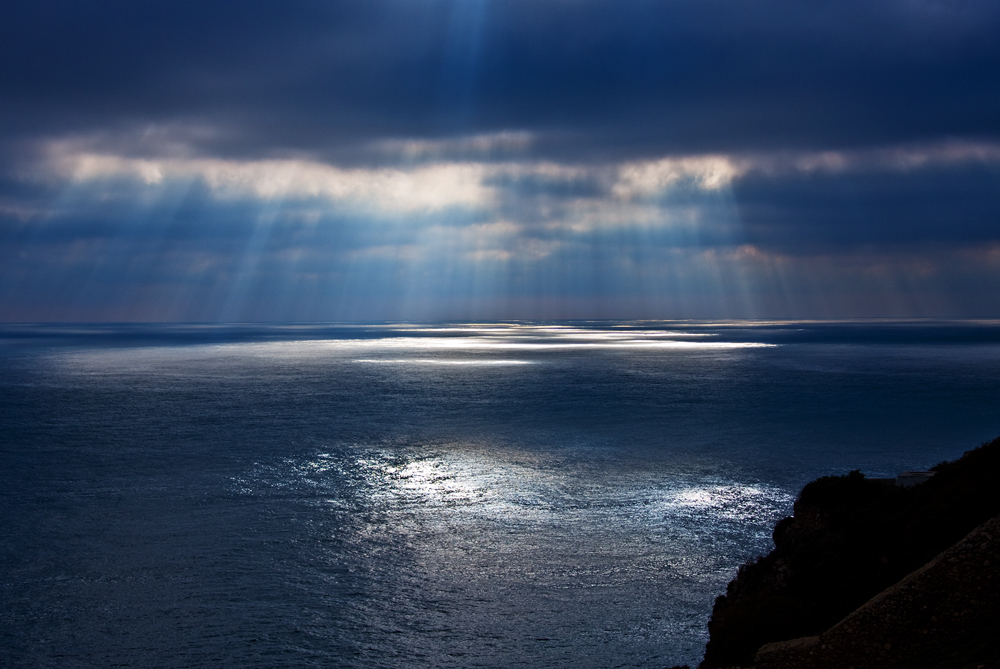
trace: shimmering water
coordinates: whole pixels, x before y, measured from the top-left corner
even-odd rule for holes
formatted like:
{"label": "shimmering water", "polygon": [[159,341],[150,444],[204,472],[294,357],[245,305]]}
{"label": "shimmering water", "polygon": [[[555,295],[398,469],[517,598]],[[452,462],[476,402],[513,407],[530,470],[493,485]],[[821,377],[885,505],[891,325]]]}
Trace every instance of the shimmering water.
{"label": "shimmering water", "polygon": [[699,661],[711,605],[741,562],[770,548],[770,530],[806,480],[858,468],[873,476],[948,460],[1000,433],[1000,323],[631,323],[429,326],[5,326],[0,329],[0,664],[8,666],[653,667]]}

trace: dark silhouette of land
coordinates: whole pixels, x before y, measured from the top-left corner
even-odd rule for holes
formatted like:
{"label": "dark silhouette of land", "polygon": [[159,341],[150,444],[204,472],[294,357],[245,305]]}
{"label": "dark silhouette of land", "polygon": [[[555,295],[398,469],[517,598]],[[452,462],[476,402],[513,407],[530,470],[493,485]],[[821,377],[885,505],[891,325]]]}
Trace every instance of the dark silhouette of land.
{"label": "dark silhouette of land", "polygon": [[717,598],[709,625],[710,639],[700,668],[753,667],[757,669],[899,667],[977,668],[1000,666],[1000,507],[1000,437],[953,461],[933,467],[934,477],[913,487],[899,487],[891,480],[867,479],[858,471],[840,477],[824,477],[806,485],[794,506],[794,515],[779,522],[774,531],[775,550],[742,566],[724,595]]}

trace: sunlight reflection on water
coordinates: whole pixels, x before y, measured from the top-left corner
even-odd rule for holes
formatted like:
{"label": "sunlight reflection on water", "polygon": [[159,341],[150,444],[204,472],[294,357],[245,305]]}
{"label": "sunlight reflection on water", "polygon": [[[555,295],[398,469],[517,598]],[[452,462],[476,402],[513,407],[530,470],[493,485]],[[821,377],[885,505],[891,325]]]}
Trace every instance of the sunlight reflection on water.
{"label": "sunlight reflection on water", "polygon": [[382,364],[404,364],[427,365],[519,365],[538,364],[537,361],[501,359],[440,359],[418,358],[413,359],[399,358],[392,359],[356,359],[352,362],[359,363]]}
{"label": "sunlight reflection on water", "polygon": [[[226,359],[299,360],[350,357],[349,361],[363,364],[485,366],[509,366],[535,364],[545,360],[541,357],[531,360],[488,357],[492,352],[518,351],[543,353],[565,351],[662,350],[718,352],[773,348],[777,344],[753,341],[703,341],[715,333],[679,332],[664,330],[640,330],[587,329],[553,326],[512,326],[490,328],[411,328],[398,331],[410,335],[375,338],[300,340],[245,343],[213,343],[180,347],[139,347],[128,349],[87,349],[61,353],[55,356],[60,367],[99,374],[133,371],[141,374],[156,366],[181,366],[202,361],[213,363]],[[473,354],[475,358],[455,358],[450,356],[464,353]],[[449,333],[457,336],[427,336],[427,333]],[[361,352],[368,353],[366,357],[352,357]],[[190,373],[186,366],[178,372]],[[384,352],[394,357],[379,357]],[[462,336],[458,333],[473,334],[477,336]]]}
{"label": "sunlight reflection on water", "polygon": [[[625,666],[646,666],[651,646],[667,643],[674,658],[696,657],[705,638],[704,619],[696,613],[727,579],[733,562],[741,560],[747,545],[759,543],[792,501],[788,493],[776,487],[721,480],[717,476],[642,468],[608,469],[567,454],[521,450],[509,444],[463,442],[416,447],[357,447],[259,468],[238,487],[251,496],[298,492],[332,515],[313,519],[317,540],[332,529],[344,550],[335,559],[354,554],[368,576],[354,583],[366,596],[343,602],[346,617],[376,616],[384,628],[393,630],[390,643],[422,648],[433,637],[446,647],[462,644],[464,660],[437,660],[447,667],[496,662],[487,639],[503,640],[505,664],[558,665],[564,662],[561,645],[593,660],[614,647],[607,659]],[[322,543],[311,549],[307,544],[298,558],[308,564],[326,560],[329,548]],[[378,630],[368,631],[370,644],[381,644]],[[406,631],[413,620],[425,621],[411,634]],[[547,638],[552,648],[538,646],[535,638]]]}

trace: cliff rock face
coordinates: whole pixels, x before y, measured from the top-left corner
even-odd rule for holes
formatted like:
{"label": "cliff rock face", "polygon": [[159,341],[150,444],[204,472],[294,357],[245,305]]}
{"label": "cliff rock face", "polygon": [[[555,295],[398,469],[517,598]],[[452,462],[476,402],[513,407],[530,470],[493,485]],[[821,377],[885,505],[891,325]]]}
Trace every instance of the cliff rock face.
{"label": "cliff rock face", "polygon": [[[768,648],[759,659],[761,666],[808,666],[822,642],[808,637],[819,637],[861,606],[963,539],[967,534],[1000,513],[1000,438],[950,463],[937,465],[933,479],[909,489],[867,479],[858,471],[839,477],[825,477],[806,485],[795,504],[793,516],[778,523],[774,532],[775,549],[768,555],[743,566],[723,597],[717,599],[709,626],[710,638],[701,669],[753,666],[759,649],[766,644],[796,640],[791,646]],[[797,657],[796,664],[774,664],[775,657]],[[993,574],[999,565],[993,560],[980,575]],[[978,610],[971,601],[967,610]]]}
{"label": "cliff rock face", "polygon": [[764,645],[756,654],[753,669],[906,669],[992,666],[1000,650],[1000,564],[1000,519],[1000,515],[979,527],[961,541],[897,583],[873,598],[824,633],[813,637]]}

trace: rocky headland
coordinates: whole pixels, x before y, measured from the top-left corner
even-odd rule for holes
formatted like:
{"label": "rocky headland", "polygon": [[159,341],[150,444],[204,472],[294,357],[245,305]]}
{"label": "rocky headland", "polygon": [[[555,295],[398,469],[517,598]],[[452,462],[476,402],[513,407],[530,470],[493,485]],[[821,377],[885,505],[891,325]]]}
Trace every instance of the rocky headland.
{"label": "rocky headland", "polygon": [[935,475],[918,485],[900,486],[893,480],[868,479],[860,472],[814,480],[801,491],[792,516],[779,522],[774,529],[774,551],[742,566],[724,594],[716,600],[709,626],[710,639],[700,669],[735,667],[760,669],[983,668],[1000,665],[1000,438],[932,469]]}

